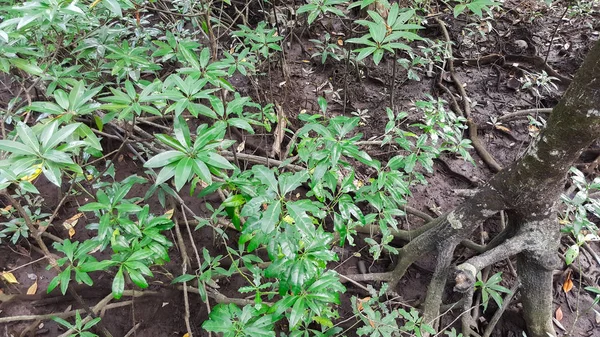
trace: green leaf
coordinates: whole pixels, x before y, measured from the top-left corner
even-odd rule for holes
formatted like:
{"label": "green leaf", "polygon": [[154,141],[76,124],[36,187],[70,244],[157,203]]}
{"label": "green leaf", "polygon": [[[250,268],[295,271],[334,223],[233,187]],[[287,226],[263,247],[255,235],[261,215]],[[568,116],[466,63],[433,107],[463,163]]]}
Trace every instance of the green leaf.
{"label": "green leaf", "polygon": [[60,129],[50,137],[50,139],[44,144],[42,144],[44,152],[55,147],[62,142],[68,137],[72,135],[75,131],[82,123],[74,123],[66,126]]}
{"label": "green leaf", "polygon": [[127,271],[133,283],[137,285],[139,287],[143,289],[147,288],[148,284],[146,280],[142,274],[138,271],[134,269],[128,268],[127,267]]}
{"label": "green leaf", "polygon": [[273,171],[270,169],[262,165],[257,165],[252,167],[252,171],[254,175],[262,184],[266,185],[273,191],[278,192],[278,185]]}
{"label": "green leaf", "polygon": [[263,233],[268,234],[274,231],[276,226],[279,222],[279,220],[281,213],[281,201],[277,200],[277,201],[273,203],[268,206],[266,211],[265,211],[261,220],[261,229]]}
{"label": "green leaf", "polygon": [[228,123],[232,126],[246,131],[251,134],[254,134],[254,131],[252,127],[246,120],[239,118],[230,118],[229,120],[228,118]]}
{"label": "green leaf", "polygon": [[22,143],[14,141],[8,140],[0,140],[0,150],[7,151],[17,155],[31,155],[36,156],[37,154],[35,151]]}
{"label": "green leaf", "polygon": [[122,266],[121,266],[116,274],[112,284],[112,289],[113,297],[117,300],[121,298],[124,290],[124,286],[125,284]]}
{"label": "green leaf", "polygon": [[567,265],[570,265],[575,259],[579,254],[579,246],[576,244],[574,244],[569,247],[565,254],[565,261]]}
{"label": "green leaf", "polygon": [[59,276],[60,280],[60,286],[61,292],[64,296],[66,294],[70,280],[71,274],[71,266],[69,266],[62,272],[61,272]]}
{"label": "green leaf", "polygon": [[40,146],[39,142],[32,129],[23,122],[19,122],[16,128],[17,133],[22,142],[28,147],[33,150],[39,154]]}
{"label": "green leaf", "polygon": [[179,151],[175,151],[171,150],[172,151],[167,151],[160,153],[153,157],[148,160],[144,165],[144,167],[151,168],[163,167],[175,162],[185,157],[185,154]]}
{"label": "green leaf", "polygon": [[122,18],[122,12],[121,7],[118,1],[119,0],[102,0],[104,6],[112,12],[113,14],[114,15],[120,18],[121,16]]}
{"label": "green leaf", "polygon": [[310,175],[307,170],[299,172],[292,174],[287,173],[283,174],[279,177],[279,189],[282,196],[283,196],[299,187],[303,184],[309,179]]}
{"label": "green leaf", "polygon": [[205,152],[204,153],[200,153],[197,157],[201,160],[207,164],[217,168],[223,169],[234,170],[235,168],[229,161],[220,155],[215,153],[209,152]]}
{"label": "green leaf", "polygon": [[177,191],[180,191],[183,186],[187,183],[192,172],[193,165],[195,165],[192,159],[188,157],[186,157],[179,161],[176,167],[175,176],[175,187]]}
{"label": "green leaf", "polygon": [[26,60],[18,58],[14,58],[9,61],[16,67],[32,75],[39,76],[43,75],[45,73],[44,72],[39,66],[32,64]]}
{"label": "green leaf", "polygon": [[466,8],[466,5],[464,4],[460,4],[455,6],[453,11],[454,15],[455,19],[456,18],[462,13],[463,13]]}
{"label": "green leaf", "polygon": [[292,329],[301,321],[305,314],[306,304],[306,302],[304,298],[300,297],[295,302],[292,308],[290,315],[289,322],[290,326]]}
{"label": "green leaf", "polygon": [[162,134],[156,134],[155,137],[164,144],[181,152],[185,152],[187,151],[186,147],[174,138],[168,135]]}
{"label": "green leaf", "polygon": [[188,282],[196,278],[196,275],[184,274],[177,277],[171,281],[172,284],[179,283]]}

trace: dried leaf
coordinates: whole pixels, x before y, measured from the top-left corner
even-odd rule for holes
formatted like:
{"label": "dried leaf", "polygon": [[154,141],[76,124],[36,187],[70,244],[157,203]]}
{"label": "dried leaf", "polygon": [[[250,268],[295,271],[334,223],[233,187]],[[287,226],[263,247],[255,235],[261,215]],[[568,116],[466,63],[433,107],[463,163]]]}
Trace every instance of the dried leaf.
{"label": "dried leaf", "polygon": [[9,272],[3,272],[1,275],[8,283],[13,284],[17,284],[19,283],[13,274]]}
{"label": "dried leaf", "polygon": [[62,224],[65,229],[72,229],[77,223],[80,217],[81,218],[83,215],[83,213],[77,213],[68,219],[63,222],[63,224]]}
{"label": "dried leaf", "polygon": [[562,288],[565,293],[568,293],[573,287],[573,282],[571,278],[571,272],[569,271],[563,284]]}
{"label": "dried leaf", "polygon": [[274,131],[274,139],[272,147],[271,154],[273,156],[277,155],[281,159],[281,145],[283,141],[285,134],[285,129],[287,125],[287,119],[285,115],[281,106],[277,104],[276,106],[277,114],[277,121],[278,119],[277,125]]}
{"label": "dried leaf", "polygon": [[338,38],[337,40],[337,44],[340,46],[343,46],[344,44],[344,40],[343,42],[342,38]]}
{"label": "dried leaf", "polygon": [[28,295],[32,295],[36,294],[38,287],[38,285],[37,280],[28,288],[27,293]]}
{"label": "dried leaf", "polygon": [[68,234],[70,239],[73,238],[73,237],[76,233],[75,229],[72,226],[70,229],[69,227]]}
{"label": "dried leaf", "polygon": [[185,333],[182,337],[189,337],[189,333]]}
{"label": "dried leaf", "polygon": [[245,148],[245,141],[242,141],[237,147],[236,149],[238,153],[243,151]]}
{"label": "dried leaf", "polygon": [[561,321],[563,318],[563,313],[561,307],[558,307],[558,308],[555,313],[555,316],[556,320]]}
{"label": "dried leaf", "polygon": [[511,130],[508,128],[502,125],[494,125],[496,129],[501,130],[499,131],[503,131],[507,133],[511,133]]}
{"label": "dried leaf", "polygon": [[166,211],[164,215],[170,220],[172,217],[174,213],[174,209],[170,209]]}

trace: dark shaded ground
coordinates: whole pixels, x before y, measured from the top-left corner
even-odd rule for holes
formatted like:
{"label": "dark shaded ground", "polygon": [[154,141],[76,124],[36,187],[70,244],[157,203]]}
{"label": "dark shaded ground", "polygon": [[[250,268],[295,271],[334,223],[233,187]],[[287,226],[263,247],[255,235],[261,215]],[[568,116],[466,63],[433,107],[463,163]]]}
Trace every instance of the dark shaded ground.
{"label": "dark shaded ground", "polygon": [[[263,102],[272,98],[281,106],[295,129],[300,125],[296,118],[301,110],[318,114],[317,95],[325,95],[330,101],[328,113],[334,115],[343,114],[343,90],[348,86],[346,112],[367,110],[361,130],[367,140],[381,136],[386,122],[385,108],[389,103],[389,89],[385,81],[392,72],[392,59],[386,59],[377,67],[370,65],[368,75],[356,82],[354,73],[343,75],[346,71],[344,64],[304,63],[308,57],[297,42],[293,39],[287,49],[285,66],[289,77],[285,80],[277,67],[270,84],[266,77],[259,77],[258,89],[242,78],[231,80],[240,92]],[[455,58],[476,58],[494,53],[545,57],[548,43],[556,27],[560,24],[548,55],[548,63],[562,75],[572,75],[593,43],[598,37],[598,16],[583,16],[561,20],[562,8],[548,9],[534,2],[513,0],[506,3],[505,8],[493,24],[494,29],[483,37],[477,31],[470,35],[460,34],[466,23],[462,18],[454,20],[448,15],[441,16],[450,26]],[[479,136],[502,166],[512,162],[524,152],[531,138],[527,119],[516,119],[502,123],[506,129],[492,127],[490,119],[520,109],[552,107],[566,87],[561,85],[538,96],[531,91],[511,88],[511,80],[523,74],[514,69],[541,72],[528,64],[508,65],[457,66],[457,75],[464,84],[473,106],[473,118],[480,128]],[[115,336],[125,336],[135,323],[141,323],[136,336],[183,336],[185,332],[183,299],[181,293],[169,286],[171,276],[181,274],[181,258],[176,246],[171,251],[171,262],[153,269],[155,276],[149,290],[158,291],[157,295],[135,299],[134,305],[108,310],[102,320]],[[462,200],[459,191],[471,188],[493,175],[473,151],[477,167],[451,156],[444,156],[435,162],[435,173],[426,175],[430,184],[415,186],[408,204],[431,215],[451,209]],[[43,295],[48,284],[55,274],[45,269],[46,263],[41,261],[13,271],[20,284],[16,285],[0,284],[4,294],[24,294],[37,277],[39,291],[34,297],[19,297],[0,303],[0,317],[68,311],[75,304],[71,299],[53,295]],[[575,336],[600,336],[594,313],[585,310],[590,306],[591,298],[581,288],[574,272],[575,289],[566,294],[560,289],[565,275],[557,274],[555,305],[564,315],[561,324]],[[408,111],[410,122],[420,119],[412,104],[415,100],[425,99],[424,92],[437,96],[442,94],[435,86],[435,78],[429,78],[422,73],[420,82],[406,80],[406,72],[399,67],[394,97],[397,110]],[[431,256],[416,263],[400,283],[397,290],[403,302],[417,306],[424,297],[435,257]],[[340,264],[330,266],[343,274],[357,273],[358,258],[352,255],[359,250],[369,272],[385,271],[395,263],[388,257],[373,263],[361,239],[356,246],[339,249]],[[22,239],[17,246],[0,245],[0,269],[11,270],[42,257]],[[517,298],[505,313],[493,336],[520,336],[524,327]],[[94,288],[83,287],[78,289],[90,307],[110,293],[110,276],[97,273]],[[193,233],[196,246],[209,248],[211,255],[223,254],[222,240],[214,237],[211,230],[205,228]],[[207,317],[207,307],[193,294],[190,298],[191,320],[195,327],[195,336],[209,336],[199,326]],[[123,160],[116,163],[117,179],[134,174],[143,175],[141,164],[124,155]],[[352,316],[349,300],[352,295],[367,296],[359,289],[348,284],[348,292],[342,296],[342,304],[338,310],[342,319]],[[238,278],[219,282],[223,294],[233,297],[244,297],[236,291],[244,283]],[[583,271],[597,280],[600,273],[599,265],[584,254],[580,262]],[[28,324],[0,324],[0,336],[20,336]],[[61,333],[53,321],[45,321],[38,326],[36,335],[56,336]],[[60,224],[77,212],[79,198],[66,204],[55,223]],[[187,205],[200,215],[207,214],[203,200],[183,195]],[[372,147],[367,151],[382,161],[396,154],[397,149]],[[83,228],[95,219],[82,219],[78,223],[75,239],[85,239],[94,233]],[[304,32],[300,41],[309,53],[314,50],[309,39],[318,37],[312,29]],[[499,231],[499,219],[491,219],[481,227],[491,237]],[[441,32],[431,19],[424,34],[433,39],[442,39]],[[36,184],[45,196],[57,195],[54,187],[39,179]],[[512,284],[513,278],[505,265],[499,264],[490,273],[504,272],[504,283]],[[422,225],[422,220],[409,216],[401,221],[404,228]],[[258,148],[266,148],[262,137],[247,137],[247,142]],[[49,229],[55,236],[68,237],[67,230],[58,225]],[[49,196],[45,201],[45,211],[52,212],[58,200]],[[472,256],[473,252],[460,248],[456,253],[459,260]],[[449,325],[460,311],[444,316],[442,326]],[[136,185],[129,196],[143,196],[146,190]],[[484,316],[489,319],[496,308],[492,302]],[[156,199],[149,202],[151,209],[162,209]],[[2,97],[10,97],[11,91],[6,88],[1,92]],[[448,286],[447,301],[456,300]],[[590,244],[595,251],[600,252],[598,244]],[[342,97],[334,97],[331,91],[340,93]],[[476,233],[475,241],[479,242],[481,233]],[[354,331],[346,331],[347,336],[354,336]],[[61,302],[48,304],[51,298]],[[235,239],[234,232],[228,232],[231,239]],[[352,321],[341,326],[351,327]]]}

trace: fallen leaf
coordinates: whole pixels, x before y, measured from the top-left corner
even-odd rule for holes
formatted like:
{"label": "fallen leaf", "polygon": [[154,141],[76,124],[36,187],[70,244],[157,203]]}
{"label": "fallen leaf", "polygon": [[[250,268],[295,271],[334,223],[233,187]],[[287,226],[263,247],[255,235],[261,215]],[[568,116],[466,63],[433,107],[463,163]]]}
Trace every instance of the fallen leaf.
{"label": "fallen leaf", "polygon": [[563,315],[561,307],[558,307],[558,308],[555,313],[555,316],[556,320],[561,321],[563,319]]}
{"label": "fallen leaf", "polygon": [[375,328],[375,323],[371,320],[369,318],[369,322],[372,328]]}
{"label": "fallen leaf", "polygon": [[182,337],[189,337],[189,333],[185,333]]}
{"label": "fallen leaf", "polygon": [[38,286],[37,280],[28,288],[27,293],[28,295],[32,295],[36,294]]}
{"label": "fallen leaf", "polygon": [[494,125],[495,128],[501,131],[503,131],[507,133],[511,133],[511,130],[508,128],[502,125]]}
{"label": "fallen leaf", "polygon": [[166,211],[164,215],[170,220],[172,217],[174,213],[174,209],[170,209]]}
{"label": "fallen leaf", "polygon": [[2,209],[2,211],[7,212],[7,213],[11,211],[13,207],[12,205],[8,205]]}
{"label": "fallen leaf", "polygon": [[236,147],[237,152],[242,152],[245,148],[245,141],[242,141],[237,147],[237,149]]}
{"label": "fallen leaf", "polygon": [[595,313],[595,320],[596,324],[600,324],[600,312],[596,311],[597,310],[593,309]]}
{"label": "fallen leaf", "polygon": [[570,269],[563,284],[562,288],[565,293],[568,293],[573,287],[573,282],[571,278],[571,272]]}
{"label": "fallen leaf", "polygon": [[68,219],[63,222],[63,224],[62,224],[65,229],[70,229],[74,227],[77,223],[80,217],[81,218],[83,215],[83,213],[77,213]]}
{"label": "fallen leaf", "polygon": [[343,42],[342,38],[338,38],[337,40],[337,44],[340,46],[343,46],[344,44],[344,40]]}
{"label": "fallen leaf", "polygon": [[2,276],[8,283],[13,284],[17,284],[19,283],[13,274],[9,272],[4,272],[3,271]]}
{"label": "fallen leaf", "polygon": [[73,237],[76,233],[75,229],[72,226],[70,229],[69,227],[68,234],[70,239],[73,238]]}

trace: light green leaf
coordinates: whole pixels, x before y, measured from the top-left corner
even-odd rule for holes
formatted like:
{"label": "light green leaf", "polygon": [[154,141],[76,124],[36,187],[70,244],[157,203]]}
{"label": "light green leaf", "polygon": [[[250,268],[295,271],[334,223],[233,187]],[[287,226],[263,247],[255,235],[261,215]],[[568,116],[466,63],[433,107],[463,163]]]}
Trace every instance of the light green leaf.
{"label": "light green leaf", "polygon": [[185,154],[179,151],[165,151],[149,159],[144,165],[144,167],[151,168],[164,167],[185,157]]}
{"label": "light green leaf", "polygon": [[114,15],[118,17],[122,17],[122,12],[121,7],[118,1],[119,0],[102,0],[103,3],[106,8],[110,10],[113,14]]}

